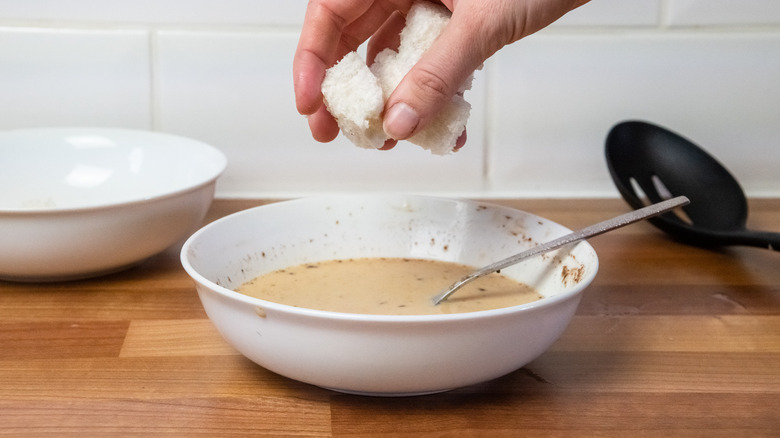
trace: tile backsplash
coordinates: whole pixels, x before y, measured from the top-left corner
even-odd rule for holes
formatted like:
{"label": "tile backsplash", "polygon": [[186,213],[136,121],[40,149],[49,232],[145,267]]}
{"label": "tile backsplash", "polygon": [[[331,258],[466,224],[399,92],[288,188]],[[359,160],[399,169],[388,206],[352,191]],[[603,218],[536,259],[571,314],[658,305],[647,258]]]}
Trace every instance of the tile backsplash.
{"label": "tile backsplash", "polygon": [[613,124],[626,119],[645,119],[668,127],[699,143],[732,171],[750,196],[780,196],[780,3],[775,0],[594,0],[537,34],[503,49],[486,63],[466,97],[474,106],[468,127],[468,143],[462,151],[447,157],[434,156],[406,142],[389,152],[360,150],[342,138],[324,145],[311,139],[305,119],[295,111],[290,66],[307,1],[227,0],[72,0],[0,0],[0,130],[44,126],[108,126],[161,131],[195,138],[214,145],[228,156],[229,166],[218,184],[218,197],[289,197],[327,192],[396,191],[477,197],[618,197],[608,174],[603,153],[604,138]]}

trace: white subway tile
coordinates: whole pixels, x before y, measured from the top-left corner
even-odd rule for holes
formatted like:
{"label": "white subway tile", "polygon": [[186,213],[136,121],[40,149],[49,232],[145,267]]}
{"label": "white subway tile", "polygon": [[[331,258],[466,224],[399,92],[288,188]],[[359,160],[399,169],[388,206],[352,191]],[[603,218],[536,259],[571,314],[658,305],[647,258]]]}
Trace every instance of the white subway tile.
{"label": "white subway tile", "polygon": [[780,24],[780,3],[776,0],[742,0],[738,1],[728,0],[670,0],[668,4],[668,24],[672,26],[728,25],[755,25]]}
{"label": "white subway tile", "polygon": [[[447,157],[433,156],[414,145],[403,143],[390,152],[359,149],[341,137],[331,144],[319,144],[312,139],[305,120],[295,109],[291,69],[298,34],[288,33],[268,34],[166,31],[158,36],[159,78],[156,84],[159,95],[159,125],[163,130],[200,139],[216,146],[228,154],[229,166],[218,186],[219,196],[280,196],[328,191],[362,191],[369,190],[461,193],[481,189],[483,164],[483,120],[481,107],[475,110],[469,125],[469,141],[464,150]],[[480,103],[484,95],[482,81],[478,80],[474,90],[467,92],[467,99]]]}
{"label": "white subway tile", "polygon": [[145,31],[55,30],[31,28],[7,28],[0,31],[0,130],[36,126],[70,125],[117,126],[142,129],[150,126],[150,90],[149,39]]}
{"label": "white subway tile", "polygon": [[77,0],[64,1],[54,0],[0,0],[0,20],[41,20],[137,23],[210,24],[264,24],[285,25],[302,23],[307,0],[224,0],[220,1],[208,0]]}
{"label": "white subway tile", "polygon": [[[405,142],[389,152],[360,150],[341,137],[328,145],[312,141],[305,119],[295,112],[291,75],[292,56],[298,37],[293,28],[301,25],[307,0],[142,0],[131,2],[124,0],[0,0],[0,129],[50,125],[117,126],[142,129],[155,128],[204,140],[226,151],[231,164],[218,186],[219,196],[288,196],[329,191],[406,191],[468,195],[561,196],[616,195],[603,159],[603,140],[612,124],[628,118],[646,119],[666,126],[698,142],[728,166],[751,194],[778,195],[780,183],[772,164],[780,161],[780,37],[773,27],[780,23],[780,2],[773,0],[595,0],[568,14],[544,31],[500,51],[487,65],[466,97],[474,105],[466,148],[453,156],[438,157]],[[150,41],[146,28],[155,33]]]}
{"label": "white subway tile", "polygon": [[489,166],[493,191],[518,194],[561,195],[616,195],[606,167],[603,150],[606,133],[617,122],[627,119],[643,119],[666,126],[695,141],[726,164],[750,193],[777,193],[780,187],[775,165],[780,161],[780,67],[780,35],[772,33],[740,35],[724,34],[649,34],[582,35],[576,36],[540,35],[529,38],[500,52],[486,68],[491,74],[492,103],[488,109],[492,124]]}
{"label": "white subway tile", "polygon": [[659,22],[661,0],[591,0],[590,2],[568,13],[553,25],[553,28],[571,26],[656,26]]}

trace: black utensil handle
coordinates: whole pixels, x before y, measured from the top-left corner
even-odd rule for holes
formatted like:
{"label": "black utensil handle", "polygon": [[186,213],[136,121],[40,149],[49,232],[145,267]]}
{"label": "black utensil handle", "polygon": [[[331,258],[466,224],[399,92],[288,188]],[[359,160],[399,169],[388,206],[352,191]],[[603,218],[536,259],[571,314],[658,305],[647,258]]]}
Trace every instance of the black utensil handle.
{"label": "black utensil handle", "polygon": [[748,230],[746,230],[738,235],[740,244],[756,247],[765,248],[776,251],[780,251],[780,233]]}

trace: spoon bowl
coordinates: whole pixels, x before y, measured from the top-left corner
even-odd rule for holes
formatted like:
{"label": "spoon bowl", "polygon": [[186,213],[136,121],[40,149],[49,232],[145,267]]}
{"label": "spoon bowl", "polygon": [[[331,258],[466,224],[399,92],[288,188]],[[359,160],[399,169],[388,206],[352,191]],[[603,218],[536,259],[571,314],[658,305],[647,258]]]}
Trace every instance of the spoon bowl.
{"label": "spoon bowl", "polygon": [[676,196],[686,196],[692,202],[681,210],[664,214],[648,220],[654,225],[681,241],[700,246],[746,245],[778,250],[780,246],[780,233],[749,230],[746,226],[748,214],[748,207],[745,195],[739,183],[720,162],[689,140],[664,128],[643,121],[624,121],[613,127],[607,137],[605,150],[608,167],[613,180],[624,199],[635,209]]}

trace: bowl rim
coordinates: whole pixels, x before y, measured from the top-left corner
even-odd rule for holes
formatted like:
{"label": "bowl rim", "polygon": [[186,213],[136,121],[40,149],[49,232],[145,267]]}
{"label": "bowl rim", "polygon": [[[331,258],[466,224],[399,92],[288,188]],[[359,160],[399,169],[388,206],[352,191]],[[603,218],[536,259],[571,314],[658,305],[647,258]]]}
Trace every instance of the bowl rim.
{"label": "bowl rim", "polygon": [[[220,223],[232,220],[241,215],[253,214],[266,207],[282,203],[304,202],[310,199],[333,199],[338,197],[363,198],[377,199],[377,194],[368,195],[364,194],[350,195],[338,194],[340,195],[317,195],[270,203],[242,210],[220,218],[204,226],[191,235],[184,243],[180,252],[180,261],[187,274],[198,284],[226,298],[267,310],[271,309],[277,312],[321,319],[356,322],[395,323],[437,323],[473,319],[491,318],[526,312],[553,306],[558,303],[569,300],[581,294],[595,278],[599,269],[599,258],[594,248],[586,241],[580,241],[575,245],[587,245],[594,255],[593,269],[589,270],[589,275],[567,291],[519,305],[471,312],[462,312],[446,314],[398,315],[378,314],[367,314],[321,310],[294,306],[265,300],[240,293],[213,282],[198,272],[189,261],[190,250],[201,236]],[[474,203],[494,208],[511,209],[558,225],[569,231],[567,227],[550,220],[519,209],[488,202],[466,199],[419,195],[401,195],[409,198]]]}
{"label": "bowl rim", "polygon": [[84,134],[97,133],[108,136],[126,134],[147,136],[151,138],[169,139],[188,142],[193,147],[200,148],[201,153],[212,155],[214,167],[196,181],[186,186],[149,195],[131,196],[125,199],[111,202],[97,203],[73,206],[37,207],[0,207],[0,214],[17,216],[32,215],[51,215],[105,210],[119,207],[132,206],[173,198],[185,194],[197,191],[215,182],[224,172],[227,166],[227,157],[221,150],[204,142],[187,137],[163,132],[139,129],[104,127],[40,127],[38,128],[24,128],[0,131],[0,142],[5,136],[18,135],[36,135],[49,134],[60,135],[80,133]]}

